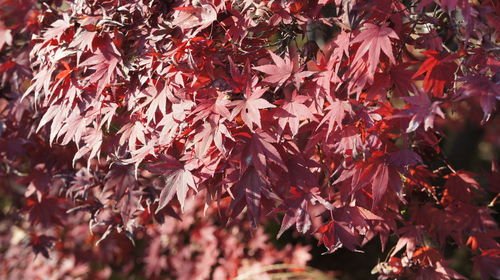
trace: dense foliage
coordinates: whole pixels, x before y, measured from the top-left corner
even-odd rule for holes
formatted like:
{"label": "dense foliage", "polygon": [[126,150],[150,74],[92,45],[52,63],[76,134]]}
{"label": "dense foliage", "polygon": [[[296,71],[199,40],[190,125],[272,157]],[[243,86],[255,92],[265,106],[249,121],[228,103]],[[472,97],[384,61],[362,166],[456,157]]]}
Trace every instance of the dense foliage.
{"label": "dense foliage", "polygon": [[[500,233],[493,211],[500,188],[500,176],[494,154],[500,146],[496,102],[500,97],[500,6],[497,1],[437,0],[406,1],[384,0],[219,0],[213,1],[191,0],[82,0],[66,1],[0,0],[0,204],[0,278],[100,279],[118,275],[184,279],[231,279],[244,268],[281,262],[304,265],[309,259],[308,247],[291,244],[280,250],[274,247],[261,227],[271,219],[280,220],[279,238],[288,229],[316,238],[332,254],[342,247],[359,252],[371,239],[378,239],[382,248],[380,263],[373,270],[380,279],[464,279],[449,267],[443,251],[449,246],[469,249],[474,267],[484,279],[500,277]],[[489,131],[492,168],[478,173],[455,169],[441,150],[447,134],[466,120]]]}

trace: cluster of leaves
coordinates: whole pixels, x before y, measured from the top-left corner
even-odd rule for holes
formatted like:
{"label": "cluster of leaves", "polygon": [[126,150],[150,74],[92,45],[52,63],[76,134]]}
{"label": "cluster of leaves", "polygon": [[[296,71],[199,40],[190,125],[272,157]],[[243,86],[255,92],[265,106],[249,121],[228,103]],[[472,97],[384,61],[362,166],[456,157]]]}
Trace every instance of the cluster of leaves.
{"label": "cluster of leaves", "polygon": [[[0,1],[0,17],[4,34],[9,34],[2,47],[1,66],[2,91],[0,129],[1,178],[0,183],[0,279],[106,279],[131,275],[140,275],[145,278],[200,279],[231,279],[242,272],[280,262],[304,266],[310,258],[309,246],[289,245],[281,249],[275,248],[261,229],[252,231],[247,221],[221,227],[216,207],[204,209],[203,196],[191,196],[186,199],[182,220],[170,205],[156,213],[151,209],[161,178],[151,175],[135,178],[133,168],[122,164],[94,166],[91,171],[78,162],[74,167],[72,160],[77,150],[73,147],[50,144],[44,131],[36,132],[42,112],[33,107],[35,100],[30,95],[21,101],[22,94],[29,88],[33,77],[29,56],[31,35],[39,33],[43,24],[51,25],[59,14],[54,11],[41,11],[42,6],[35,1]],[[60,7],[58,3],[47,3],[55,7]]]}
{"label": "cluster of leaves", "polygon": [[[499,230],[488,205],[488,192],[499,193],[498,172],[494,163],[490,183],[478,184],[477,174],[452,168],[439,146],[454,115],[450,113],[463,104],[482,108],[482,125],[488,125],[500,98],[499,27],[498,4],[494,1],[301,0],[133,1],[123,0],[91,1],[1,1],[0,6],[0,70],[3,101],[0,144],[2,189],[16,205],[10,205],[7,222],[28,230],[33,250],[46,256],[55,243],[58,255],[75,249],[72,268],[58,273],[86,272],[104,257],[134,269],[130,259],[117,259],[128,247],[120,237],[147,247],[144,258],[147,276],[157,276],[168,267],[176,277],[231,278],[245,256],[267,265],[285,259],[301,249],[289,247],[279,253],[265,243],[263,233],[257,229],[269,216],[282,219],[278,236],[292,227],[302,234],[314,235],[330,254],[342,247],[355,251],[378,236],[384,250],[391,236],[398,238],[388,258],[374,269],[382,278],[459,279],[463,277],[448,267],[442,252],[447,244],[471,249],[474,265],[484,278],[500,276],[500,247],[497,241]],[[5,231],[7,268],[20,264],[13,256],[23,256],[15,232]],[[250,229],[240,220],[247,216],[256,241],[248,243]],[[109,249],[85,248],[96,242]],[[90,259],[98,249],[104,256]],[[30,264],[19,271],[35,271]],[[34,34],[29,43],[25,34]]]}

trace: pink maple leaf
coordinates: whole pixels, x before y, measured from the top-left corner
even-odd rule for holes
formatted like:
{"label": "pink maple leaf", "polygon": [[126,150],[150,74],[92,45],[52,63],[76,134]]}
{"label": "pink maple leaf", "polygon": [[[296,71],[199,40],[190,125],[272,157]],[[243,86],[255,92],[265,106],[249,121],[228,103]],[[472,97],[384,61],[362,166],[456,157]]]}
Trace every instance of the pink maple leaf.
{"label": "pink maple leaf", "polygon": [[233,119],[236,115],[240,114],[243,121],[249,129],[253,130],[253,126],[254,122],[260,129],[261,126],[260,109],[272,108],[276,107],[268,101],[260,97],[265,93],[267,89],[248,85],[245,92],[245,99],[241,100],[235,100],[228,105],[236,105],[231,114],[231,119]]}
{"label": "pink maple leaf", "polygon": [[69,23],[69,19],[66,15],[64,19],[60,19],[52,23],[51,27],[46,30],[44,34],[44,38],[45,40],[49,40],[54,39],[59,40],[60,38],[64,33],[71,25],[70,21]]}
{"label": "pink maple leaf", "polygon": [[81,63],[78,67],[87,67],[94,72],[90,74],[87,78],[90,83],[96,83],[97,89],[97,93],[100,94],[107,85],[114,81],[116,76],[121,74],[117,70],[122,61],[120,52],[116,48],[113,42],[109,39],[104,39],[99,41],[98,47],[94,55],[90,57]]}
{"label": "pink maple leaf", "polygon": [[160,194],[158,206],[156,213],[167,206],[167,205],[173,198],[175,193],[181,206],[181,211],[184,211],[185,201],[189,187],[196,191],[196,184],[193,175],[190,170],[188,170],[184,164],[169,155],[161,155],[162,162],[161,163],[150,165],[147,170],[155,174],[161,174],[164,180],[162,183],[163,188]]}
{"label": "pink maple leaf", "polygon": [[269,52],[271,57],[274,63],[275,64],[270,64],[254,67],[254,69],[269,75],[262,81],[274,84],[278,84],[278,88],[279,87],[286,83],[289,79],[293,79],[296,88],[299,88],[301,81],[305,78],[313,74],[315,72],[307,71],[302,71],[303,67],[299,67],[298,57],[295,52],[292,52],[292,58],[288,55],[283,59],[277,55],[270,51]]}
{"label": "pink maple leaf", "polygon": [[288,127],[289,126],[293,136],[294,136],[298,133],[300,120],[307,119],[314,120],[316,119],[308,107],[303,104],[310,98],[308,96],[298,95],[295,90],[291,96],[285,100],[282,106],[277,108],[276,112],[273,116],[278,119],[279,127],[283,131],[288,123]]}
{"label": "pink maple leaf", "polygon": [[389,28],[386,24],[379,26],[369,23],[364,24],[365,29],[361,33],[357,35],[351,43],[352,44],[361,42],[361,44],[357,51],[352,63],[354,66],[368,52],[368,73],[373,77],[376,68],[380,60],[380,53],[382,52],[389,58],[390,62],[395,63],[395,59],[393,55],[390,39],[397,39],[399,38],[393,29]]}
{"label": "pink maple leaf", "polygon": [[202,4],[201,6],[197,6],[179,7],[173,9],[177,11],[174,15],[174,19],[172,23],[174,26],[178,26],[184,30],[191,29],[197,27],[199,27],[195,30],[195,34],[207,27],[211,25],[217,18],[217,12],[212,5],[208,4]]}
{"label": "pink maple leaf", "polygon": [[347,114],[351,115],[355,112],[353,112],[351,104],[347,101],[335,99],[330,100],[330,105],[326,108],[328,112],[321,121],[318,126],[319,127],[325,123],[328,123],[328,127],[326,135],[326,138],[328,138],[330,134],[334,129],[334,127],[342,128],[342,122]]}

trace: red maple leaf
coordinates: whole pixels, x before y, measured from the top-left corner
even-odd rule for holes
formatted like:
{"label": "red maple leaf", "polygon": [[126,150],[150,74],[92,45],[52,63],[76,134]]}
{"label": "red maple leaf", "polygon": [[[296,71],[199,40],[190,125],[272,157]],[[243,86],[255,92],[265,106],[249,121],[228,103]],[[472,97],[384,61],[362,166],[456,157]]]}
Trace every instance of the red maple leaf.
{"label": "red maple leaf", "polygon": [[219,115],[227,119],[231,119],[231,114],[227,108],[230,103],[225,94],[218,94],[217,98],[205,99],[198,99],[199,103],[193,110],[191,115],[194,115],[193,122],[197,122],[199,120],[206,120],[210,116],[215,115],[213,114]]}
{"label": "red maple leaf", "polygon": [[391,118],[406,117],[411,116],[411,119],[406,130],[407,133],[414,132],[423,124],[424,130],[426,131],[430,128],[434,128],[434,121],[437,115],[438,116],[445,119],[445,115],[439,106],[441,103],[440,101],[436,101],[432,102],[431,101],[427,93],[419,91],[417,95],[402,98],[409,104],[409,108],[398,114],[393,115]]}
{"label": "red maple leaf", "polygon": [[54,243],[57,239],[53,236],[39,235],[38,235],[34,233],[30,234],[30,244],[36,256],[40,253],[46,258],[49,259],[49,250],[54,248]]}
{"label": "red maple leaf", "polygon": [[193,141],[196,153],[200,158],[206,155],[206,154],[212,146],[212,142],[218,150],[223,153],[227,153],[224,144],[224,139],[228,138],[234,141],[234,139],[231,134],[227,127],[223,124],[223,119],[218,118],[217,115],[212,115],[198,128],[194,132]]}
{"label": "red maple leaf", "polygon": [[272,162],[277,165],[283,170],[287,171],[287,168],[282,159],[277,149],[273,145],[276,141],[267,133],[259,129],[250,135],[244,135],[246,136],[243,141],[247,141],[241,153],[240,166],[241,164],[241,170],[245,171],[248,166],[253,165],[258,173],[264,176],[268,170],[268,166],[267,161]]}
{"label": "red maple leaf", "polygon": [[60,198],[54,197],[43,197],[40,201],[33,199],[28,199],[27,207],[29,208],[29,219],[31,223],[43,225],[41,226],[45,227],[49,227],[55,225],[63,225],[62,221],[64,216],[64,212],[62,208],[62,204],[65,200]]}
{"label": "red maple leaf", "polygon": [[232,218],[236,216],[243,210],[244,205],[246,205],[249,211],[251,223],[254,228],[258,225],[260,214],[260,209],[261,197],[263,192],[270,192],[265,189],[267,184],[253,167],[249,167],[245,172],[240,179],[234,186],[232,189],[232,192],[234,196],[234,199],[231,203],[230,208]]}
{"label": "red maple leaf", "polygon": [[121,199],[127,190],[132,190],[136,183],[132,166],[128,165],[115,165],[108,173],[105,178],[106,182],[104,185],[103,191],[114,190],[114,196],[116,200]]}
{"label": "red maple leaf", "polygon": [[411,259],[418,245],[422,244],[423,236],[422,230],[423,229],[408,225],[399,229],[398,232],[400,236],[397,243],[392,252],[390,256],[395,256],[399,251],[406,247],[406,255]]}
{"label": "red maple leaf", "polygon": [[71,24],[68,17],[64,17],[64,19],[60,19],[52,23],[51,27],[46,30],[44,34],[44,39],[48,41],[49,40],[53,39],[60,40],[60,38],[69,27],[71,27]]}
{"label": "red maple leaf", "polygon": [[419,69],[412,77],[414,79],[425,73],[425,77],[423,83],[423,89],[427,92],[432,92],[434,96],[438,97],[442,97],[444,92],[444,87],[452,82],[454,78],[454,74],[457,69],[457,64],[453,61],[457,56],[454,54],[442,54],[434,50],[430,50],[422,52],[427,58],[422,64]]}
{"label": "red maple leaf", "polygon": [[352,251],[356,251],[356,247],[359,246],[360,240],[359,235],[350,228],[343,222],[331,221],[326,224],[322,226],[316,231],[321,234],[321,237],[318,244],[323,244],[327,248],[327,252],[322,254],[327,254],[332,253],[343,247],[344,247]]}
{"label": "red maple leaf", "polygon": [[277,235],[277,239],[288,229],[295,224],[298,232],[304,233],[308,232],[312,224],[310,216],[308,212],[308,194],[304,192],[300,189],[295,187],[291,187],[289,191],[289,195],[285,201],[286,205],[283,207],[285,210],[285,214],[282,221],[280,229]]}
{"label": "red maple leaf", "polygon": [[500,279],[500,249],[496,248],[494,249],[484,250],[481,254],[472,258],[474,262],[474,269],[480,272],[482,279],[490,279],[491,276],[494,279]]}
{"label": "red maple leaf", "polygon": [[458,89],[457,93],[456,100],[464,99],[470,97],[479,97],[479,102],[482,109],[483,109],[484,115],[482,122],[486,122],[490,117],[492,113],[496,108],[496,101],[500,99],[500,84],[494,82],[490,79],[486,77],[482,76],[469,76],[462,79],[465,83]]}

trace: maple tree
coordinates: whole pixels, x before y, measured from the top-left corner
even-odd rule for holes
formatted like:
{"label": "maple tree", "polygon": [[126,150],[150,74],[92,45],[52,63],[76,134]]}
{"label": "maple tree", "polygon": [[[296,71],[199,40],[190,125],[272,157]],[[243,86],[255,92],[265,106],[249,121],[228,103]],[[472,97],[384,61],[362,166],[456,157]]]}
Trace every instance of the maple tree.
{"label": "maple tree", "polygon": [[500,6],[496,1],[288,0],[142,0],[70,1],[0,0],[0,215],[0,275],[7,279],[36,277],[106,279],[118,273],[140,275],[147,278],[204,279],[232,279],[243,269],[281,262],[304,265],[311,257],[307,246],[290,244],[278,250],[262,228],[274,220],[280,221],[277,238],[289,230],[317,239],[327,254],[337,254],[340,248],[360,252],[371,240],[380,240],[382,260],[372,271],[381,279],[466,279],[450,267],[446,248],[466,248],[475,271],[484,279],[500,277],[499,229],[494,210],[499,194],[500,180],[496,154],[491,156],[491,170],[464,170],[452,165],[442,147],[452,133],[466,121],[484,130],[485,142],[493,154],[500,149],[497,106],[500,95]]}

